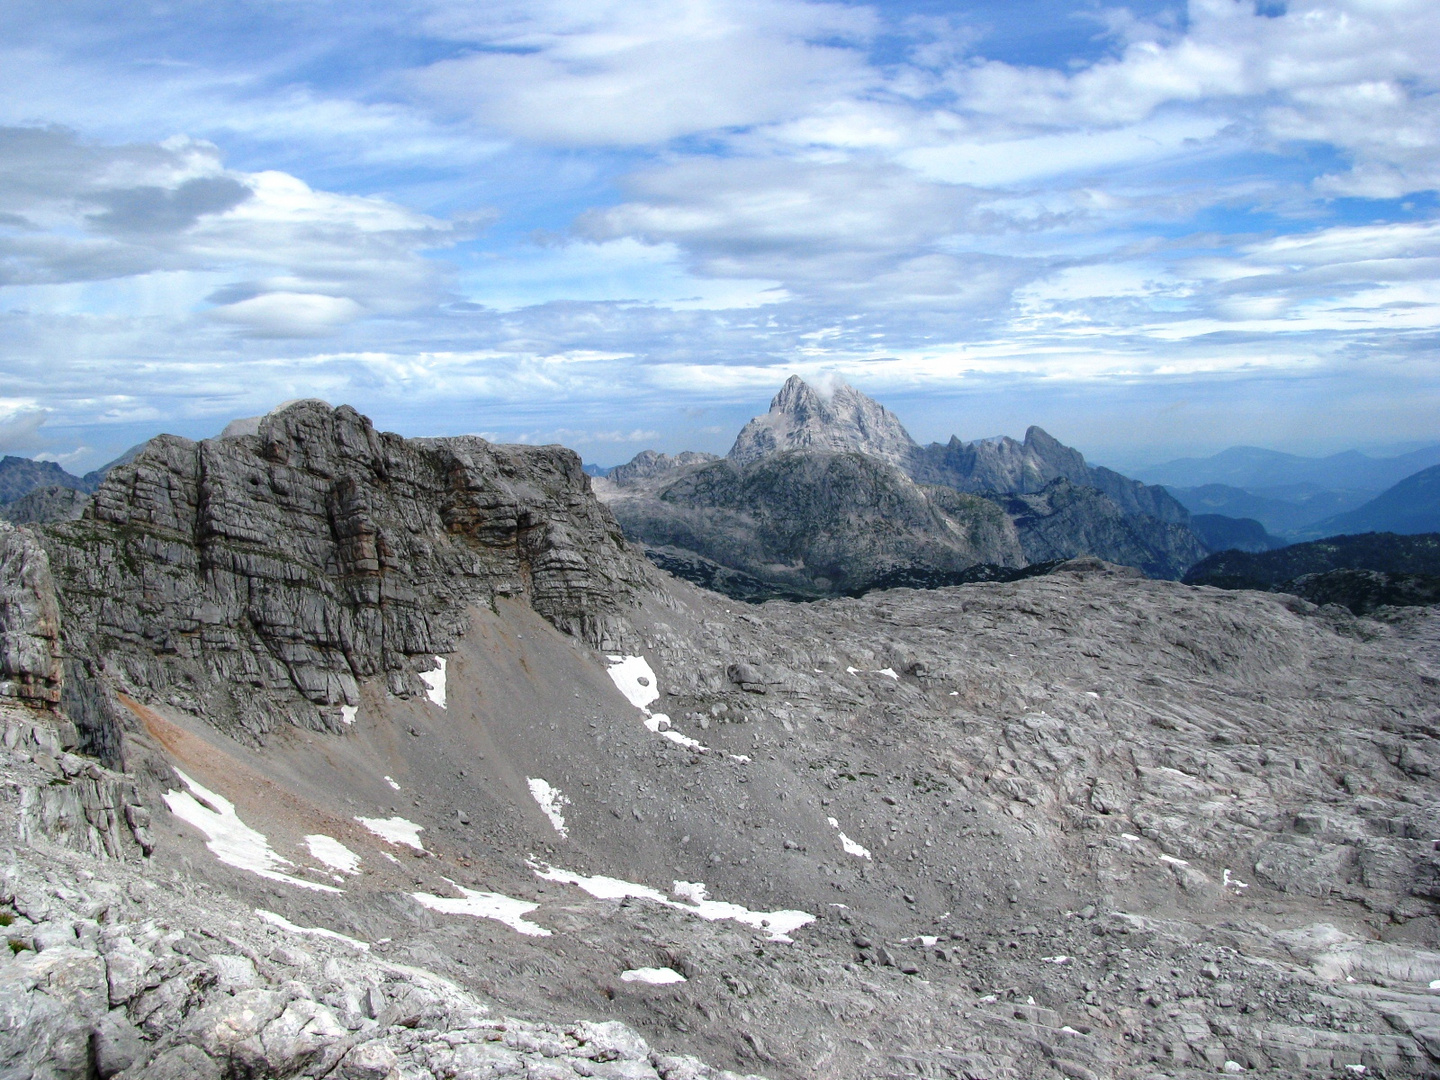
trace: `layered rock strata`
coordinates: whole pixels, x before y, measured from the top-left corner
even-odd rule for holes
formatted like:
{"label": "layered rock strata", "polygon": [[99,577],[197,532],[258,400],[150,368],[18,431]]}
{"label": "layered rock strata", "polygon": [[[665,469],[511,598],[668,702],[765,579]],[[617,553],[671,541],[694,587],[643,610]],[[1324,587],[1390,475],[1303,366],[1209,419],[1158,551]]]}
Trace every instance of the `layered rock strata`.
{"label": "layered rock strata", "polygon": [[60,701],[62,673],[59,611],[47,555],[34,533],[0,520],[0,695],[54,708]]}
{"label": "layered rock strata", "polygon": [[[409,440],[377,430],[355,410],[307,400],[260,419],[254,434],[195,442],[172,436],[156,437],[133,461],[113,468],[81,520],[49,526],[43,535],[64,607],[65,646],[78,680],[95,679],[204,715],[229,732],[255,738],[286,722],[338,731],[344,707],[358,704],[358,680],[378,677],[399,696],[421,692],[418,672],[434,666],[464,626],[466,606],[502,595],[521,596],[556,626],[598,647],[618,648],[627,634],[621,612],[647,569],[630,553],[612,516],[592,498],[577,456],[559,447],[496,447],[479,438]],[[32,692],[57,696],[59,683],[37,670],[28,676]]]}

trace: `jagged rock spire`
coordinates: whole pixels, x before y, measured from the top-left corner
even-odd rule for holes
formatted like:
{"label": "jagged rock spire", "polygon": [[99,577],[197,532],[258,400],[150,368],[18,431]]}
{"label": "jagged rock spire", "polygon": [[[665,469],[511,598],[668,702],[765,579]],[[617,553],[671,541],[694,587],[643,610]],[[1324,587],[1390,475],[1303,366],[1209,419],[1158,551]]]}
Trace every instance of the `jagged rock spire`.
{"label": "jagged rock spire", "polygon": [[905,467],[919,448],[895,415],[874,400],[844,383],[837,383],[829,393],[808,384],[798,376],[791,376],[772,400],[769,412],[750,421],[740,432],[728,456],[731,461],[743,465],[763,457],[788,450],[802,450],[863,453]]}

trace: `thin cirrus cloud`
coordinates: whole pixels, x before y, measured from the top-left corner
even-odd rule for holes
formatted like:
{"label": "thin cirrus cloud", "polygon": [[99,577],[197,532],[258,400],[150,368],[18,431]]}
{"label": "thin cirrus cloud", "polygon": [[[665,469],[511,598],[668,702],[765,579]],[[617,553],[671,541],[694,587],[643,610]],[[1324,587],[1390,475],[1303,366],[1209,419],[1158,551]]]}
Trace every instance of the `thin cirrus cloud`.
{"label": "thin cirrus cloud", "polygon": [[[512,436],[561,433],[609,459],[625,451],[624,434],[679,450],[717,426],[675,408],[735,407],[792,370],[839,371],[873,391],[974,397],[979,388],[1072,384],[1100,399],[1140,380],[1161,397],[1261,379],[1322,378],[1368,393],[1362,425],[1419,438],[1413,405],[1438,394],[1433,345],[1440,328],[1440,258],[1434,237],[1440,170],[1440,12],[1430,0],[1296,0],[1285,5],[1222,0],[1098,9],[1084,3],[971,0],[936,18],[929,4],[762,0],[512,2],[315,5],[74,6],[60,14],[20,0],[0,25],[0,333],[0,357],[16,400],[51,417],[31,434],[153,417],[245,413],[307,392],[342,398],[420,426],[440,402],[456,429],[501,431],[493,409],[514,420]],[[1254,442],[1241,427],[1225,435],[1209,413],[1202,437]],[[1387,385],[1406,407],[1374,406]]]}

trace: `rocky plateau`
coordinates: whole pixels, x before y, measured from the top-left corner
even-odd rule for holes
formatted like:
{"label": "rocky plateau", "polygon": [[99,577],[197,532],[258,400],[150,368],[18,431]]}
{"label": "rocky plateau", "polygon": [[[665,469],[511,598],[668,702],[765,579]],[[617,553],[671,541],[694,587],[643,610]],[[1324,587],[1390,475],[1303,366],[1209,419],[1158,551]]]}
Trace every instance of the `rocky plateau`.
{"label": "rocky plateau", "polygon": [[[110,471],[76,520],[0,527],[0,844],[6,855],[0,890],[0,1076],[51,1080],[336,1077],[352,1080],[609,1077],[1038,1080],[1440,1075],[1440,607],[1380,605],[1362,615],[1281,592],[1190,585],[1050,548],[1042,566],[1016,517],[1062,513],[1067,490],[1105,490],[1056,475],[1005,497],[1047,500],[1027,511],[910,476],[881,454],[784,446],[785,423],[756,461],[695,461],[654,471],[707,491],[707,513],[741,513],[747,479],[766,468],[878,492],[864,513],[919,549],[968,522],[964,543],[1009,552],[1015,578],[802,602],[743,603],[664,573],[641,554],[568,450],[382,434],[354,410],[305,401],[201,443],[162,436]],[[886,504],[880,476],[902,478],[925,498]],[[960,522],[968,498],[994,509]]]}

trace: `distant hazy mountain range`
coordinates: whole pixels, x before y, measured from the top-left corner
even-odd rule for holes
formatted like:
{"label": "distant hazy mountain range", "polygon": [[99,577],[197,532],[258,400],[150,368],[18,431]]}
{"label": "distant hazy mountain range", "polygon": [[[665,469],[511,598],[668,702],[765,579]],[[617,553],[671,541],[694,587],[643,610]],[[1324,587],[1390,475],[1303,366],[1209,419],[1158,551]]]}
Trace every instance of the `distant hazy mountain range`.
{"label": "distant hazy mountain range", "polygon": [[742,599],[850,594],[899,583],[924,584],[964,580],[977,565],[1010,570],[1086,554],[1137,567],[1155,577],[1177,577],[1208,550],[1190,528],[1186,508],[1163,490],[1087,464],[1082,454],[1032,426],[1023,439],[1001,438],[918,445],[891,411],[843,383],[826,394],[793,376],[773,399],[769,411],[744,425],[727,457],[689,452],[672,457],[648,450],[594,480],[596,493],[608,503],[630,539],[644,545],[654,562],[675,573]]}
{"label": "distant hazy mountain range", "polygon": [[1308,486],[1323,490],[1349,490],[1378,492],[1421,470],[1440,463],[1440,444],[1395,457],[1374,458],[1357,451],[1348,451],[1321,458],[1311,458],[1249,446],[1233,447],[1207,458],[1185,458],[1134,470],[1147,483],[1186,488],[1212,484],[1221,484],[1246,490]]}
{"label": "distant hazy mountain range", "polygon": [[1162,485],[1194,515],[1219,515],[1257,520],[1280,543],[1372,529],[1413,532],[1440,528],[1440,518],[1418,507],[1409,517],[1395,517],[1402,505],[1421,494],[1403,490],[1380,508],[1362,511],[1363,507],[1405,479],[1440,464],[1440,445],[1389,458],[1374,458],[1354,450],[1322,458],[1309,458],[1252,447],[1235,447],[1208,458],[1186,458],[1136,471],[1149,482]]}

